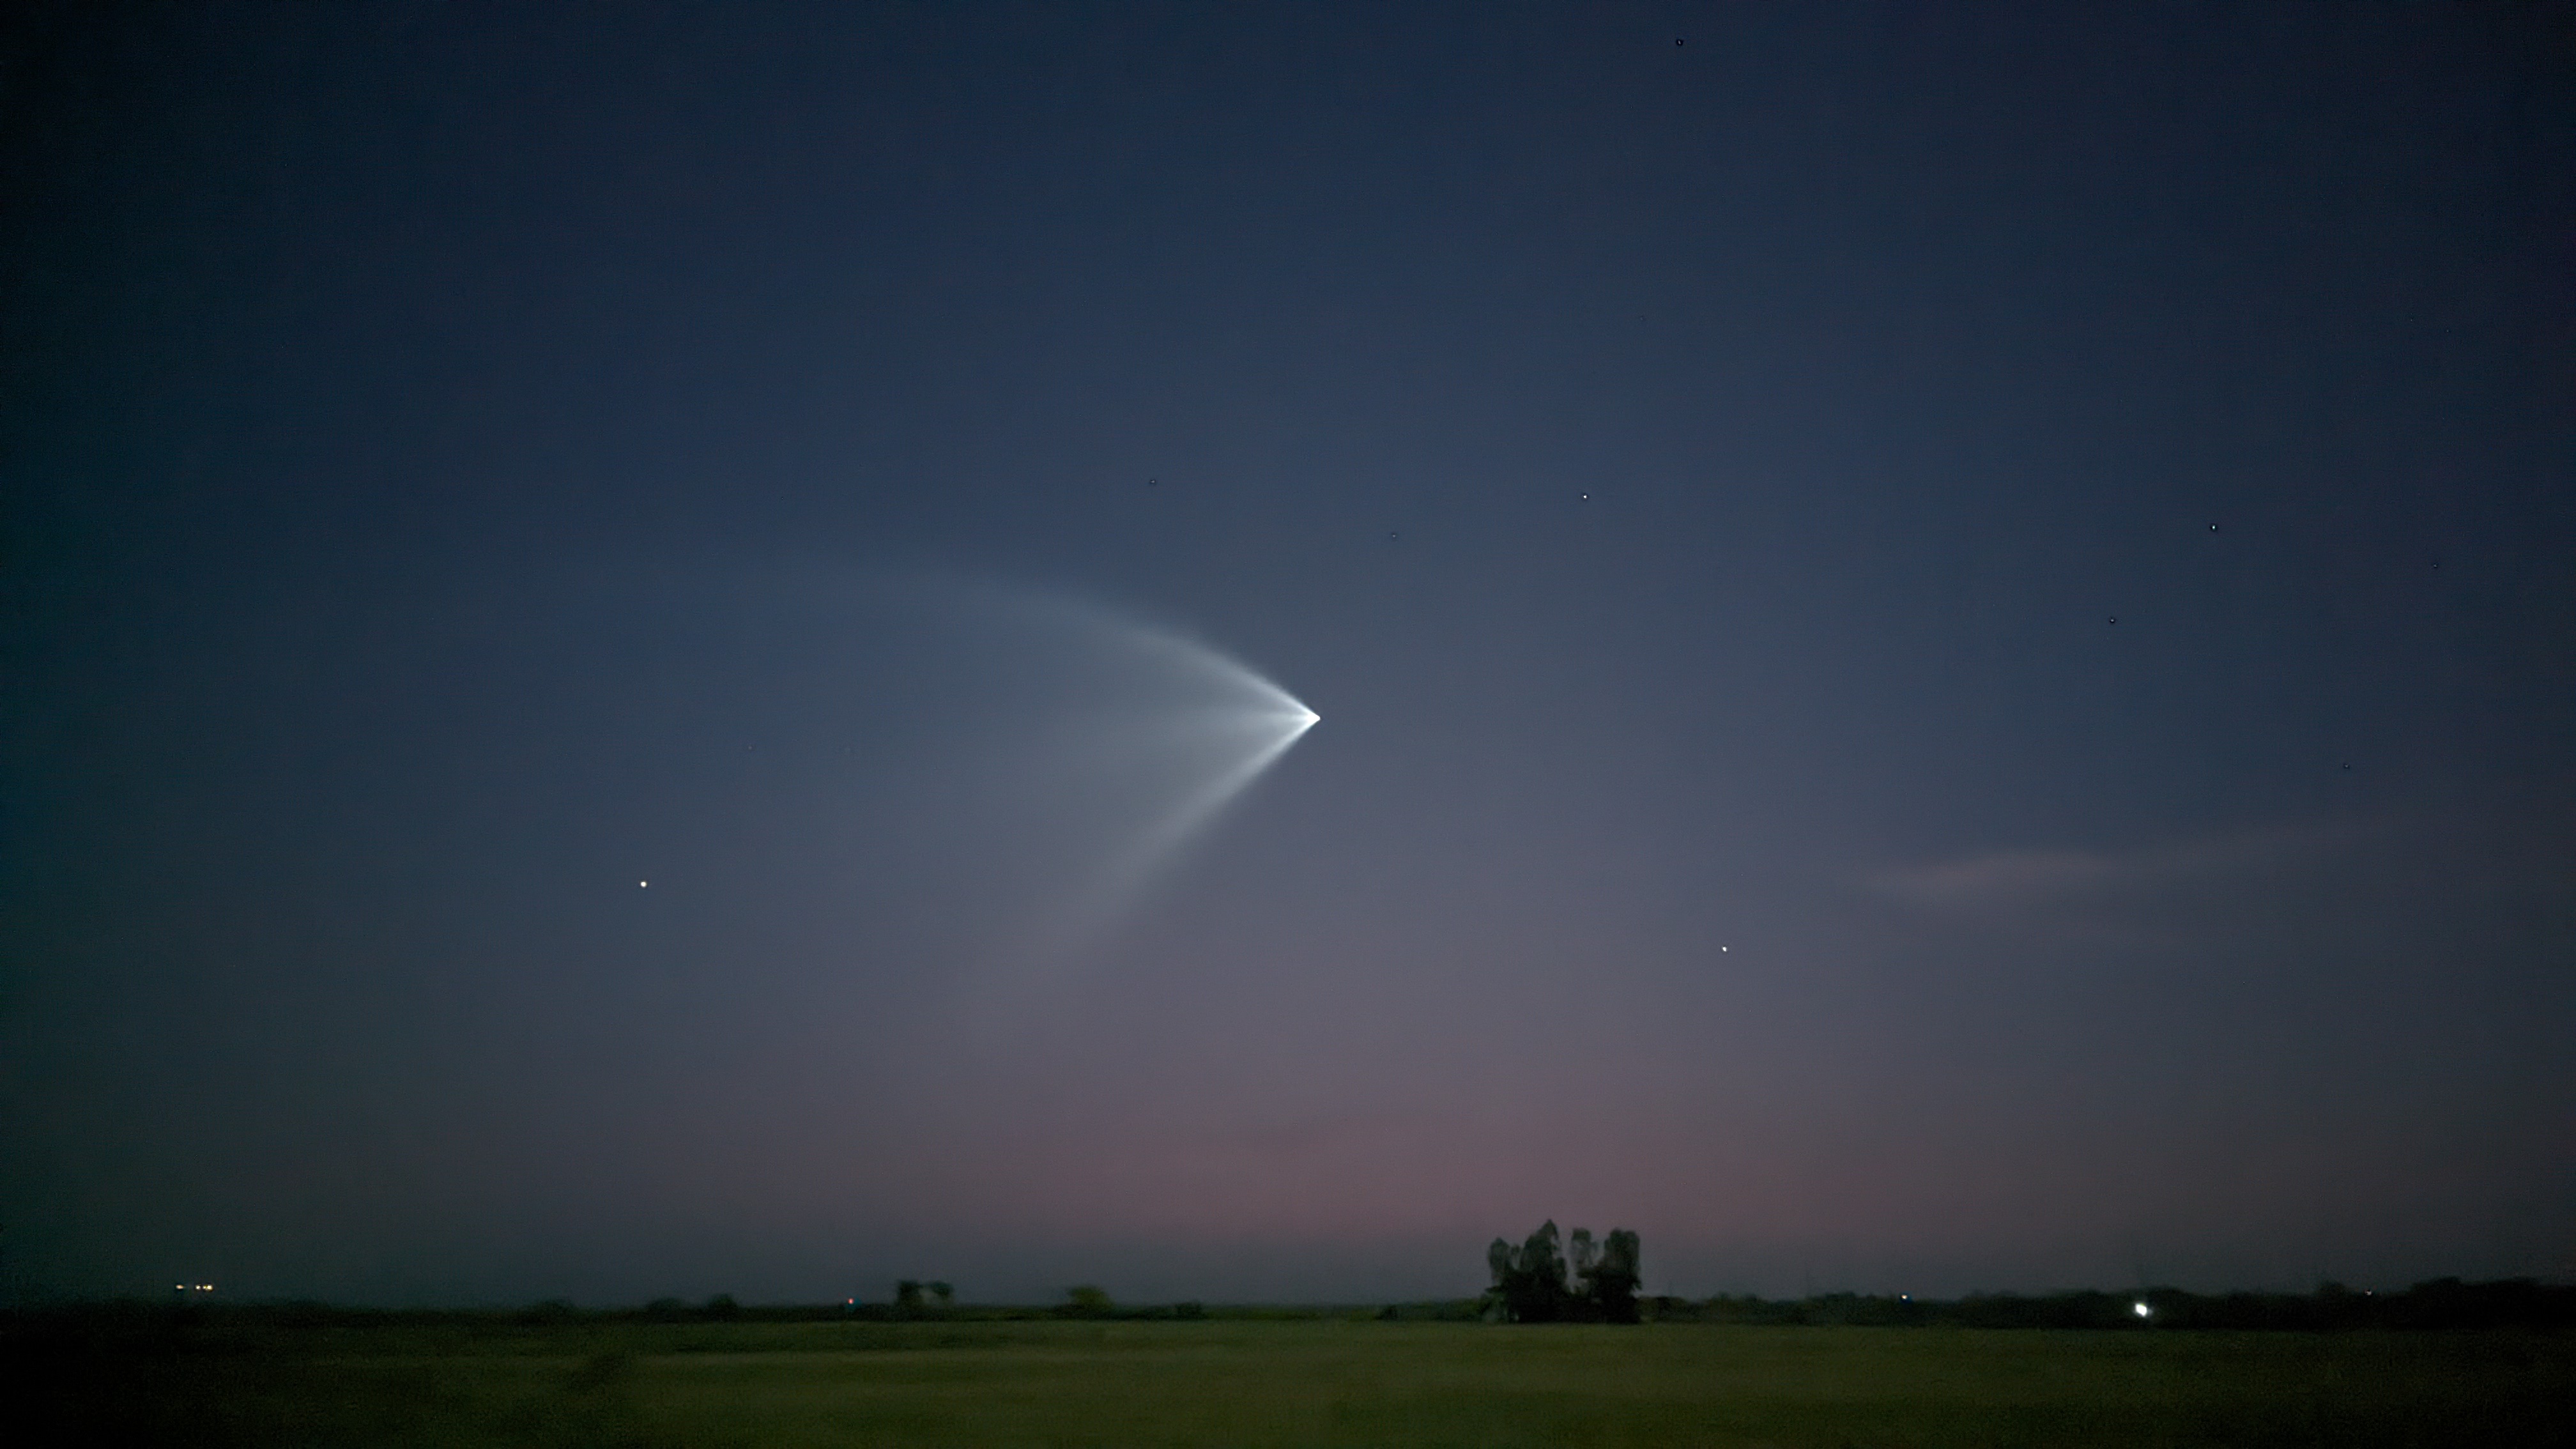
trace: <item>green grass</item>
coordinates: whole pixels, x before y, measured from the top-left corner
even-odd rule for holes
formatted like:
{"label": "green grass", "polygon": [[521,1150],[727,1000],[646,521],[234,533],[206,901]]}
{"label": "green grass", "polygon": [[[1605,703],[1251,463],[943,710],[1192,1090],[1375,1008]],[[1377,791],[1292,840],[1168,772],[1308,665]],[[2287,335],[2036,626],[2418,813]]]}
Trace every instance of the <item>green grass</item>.
{"label": "green grass", "polygon": [[2498,1445],[2576,1442],[2576,1339],[2547,1334],[2079,1332],[1651,1325],[1640,1328],[1222,1320],[1194,1323],[842,1323],[427,1325],[247,1329],[173,1346],[14,1350],[12,1420],[39,1433],[14,1442],[326,1445],[1546,1445],[2008,1446],[2015,1445]]}

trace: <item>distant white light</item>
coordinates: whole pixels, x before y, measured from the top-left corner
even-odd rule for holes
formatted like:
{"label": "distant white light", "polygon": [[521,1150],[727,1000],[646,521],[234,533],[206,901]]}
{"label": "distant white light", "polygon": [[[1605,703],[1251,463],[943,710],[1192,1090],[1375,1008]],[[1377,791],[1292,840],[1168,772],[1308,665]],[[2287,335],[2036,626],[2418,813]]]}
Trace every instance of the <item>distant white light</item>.
{"label": "distant white light", "polygon": [[2133,1303],[2133,1312],[2139,1319],[2151,1318],[2152,1310],[2147,1302],[2141,1300]]}
{"label": "distant white light", "polygon": [[649,881],[639,880],[639,888],[649,888]]}

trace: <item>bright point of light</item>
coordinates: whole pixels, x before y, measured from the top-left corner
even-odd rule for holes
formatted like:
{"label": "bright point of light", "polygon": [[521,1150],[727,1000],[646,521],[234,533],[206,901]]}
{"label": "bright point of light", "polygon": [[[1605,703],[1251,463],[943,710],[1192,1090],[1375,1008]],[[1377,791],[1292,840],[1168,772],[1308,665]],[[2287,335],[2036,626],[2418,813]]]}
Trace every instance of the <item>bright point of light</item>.
{"label": "bright point of light", "polygon": [[2150,1305],[2143,1301],[2138,1301],[2133,1304],[2133,1311],[2136,1316],[2142,1319],[2150,1317],[2152,1311]]}
{"label": "bright point of light", "polygon": [[648,888],[650,882],[639,880],[639,888]]}

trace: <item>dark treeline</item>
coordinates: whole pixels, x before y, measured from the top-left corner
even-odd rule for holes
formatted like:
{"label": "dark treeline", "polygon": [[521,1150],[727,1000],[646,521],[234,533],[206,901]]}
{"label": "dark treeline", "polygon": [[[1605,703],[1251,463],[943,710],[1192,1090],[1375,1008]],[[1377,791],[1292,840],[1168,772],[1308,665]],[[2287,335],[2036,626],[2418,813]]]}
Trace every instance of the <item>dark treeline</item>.
{"label": "dark treeline", "polygon": [[1644,1302],[1643,1315],[1654,1321],[1770,1325],[1939,1326],[1975,1328],[2298,1330],[2576,1328],[2576,1286],[2545,1285],[2529,1278],[2473,1283],[2446,1277],[2387,1294],[2357,1291],[2329,1282],[2310,1294],[2238,1292],[2208,1296],[2165,1287],[2120,1294],[2084,1291],[2045,1295],[1979,1294],[1953,1300],[1837,1293],[1787,1301],[1725,1295],[1699,1300],[1657,1296]]}
{"label": "dark treeline", "polygon": [[[1052,1321],[1341,1320],[1463,1323],[1498,1319],[1499,1288],[1481,1297],[1382,1305],[1120,1305],[1091,1288],[1052,1305],[943,1305],[934,1301],[743,1305],[724,1295],[694,1302],[666,1298],[640,1307],[584,1308],[554,1300],[514,1309],[382,1309],[304,1302],[213,1304],[128,1299],[0,1310],[0,1354],[44,1349],[251,1346],[276,1333],[373,1328],[442,1328],[471,1334],[541,1332],[567,1326],[620,1324],[1001,1323]],[[1678,1324],[2132,1330],[2576,1330],[2576,1287],[2519,1279],[2472,1283],[2446,1277],[2387,1294],[2355,1291],[2330,1283],[2309,1294],[2232,1293],[2207,1296],[2164,1287],[2136,1293],[1982,1294],[1949,1300],[1839,1293],[1790,1300],[1724,1294],[1704,1299],[1629,1296],[1635,1322]],[[1612,1321],[1598,1299],[1584,1302],[1580,1272],[1560,1279],[1559,1321]]]}

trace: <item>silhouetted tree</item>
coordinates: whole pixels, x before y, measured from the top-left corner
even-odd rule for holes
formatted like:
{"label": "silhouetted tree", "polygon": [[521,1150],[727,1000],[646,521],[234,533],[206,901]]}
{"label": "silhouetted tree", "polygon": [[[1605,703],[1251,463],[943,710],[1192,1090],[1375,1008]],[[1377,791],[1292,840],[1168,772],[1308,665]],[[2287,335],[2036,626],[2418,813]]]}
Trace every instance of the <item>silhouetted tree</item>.
{"label": "silhouetted tree", "polygon": [[899,1280],[896,1286],[895,1307],[898,1313],[908,1315],[919,1314],[923,1305],[922,1284],[915,1280]]}
{"label": "silhouetted tree", "polygon": [[1493,1289],[1504,1317],[1513,1322],[1527,1323],[1561,1321],[1571,1297],[1557,1227],[1551,1219],[1530,1235],[1517,1250],[1499,1237],[1488,1248],[1488,1263],[1495,1276]]}
{"label": "silhouetted tree", "polygon": [[[1579,1255],[1578,1266],[1588,1304],[1601,1321],[1616,1323],[1635,1323],[1641,1321],[1636,1296],[1641,1279],[1641,1253],[1639,1236],[1631,1230],[1613,1229],[1594,1250]],[[1591,1248],[1587,1235],[1578,1231],[1577,1242],[1586,1249]]]}
{"label": "silhouetted tree", "polygon": [[1062,1310],[1070,1316],[1083,1317],[1107,1317],[1112,1309],[1112,1303],[1106,1292],[1097,1286],[1081,1285],[1067,1290],[1069,1300]]}
{"label": "silhouetted tree", "polygon": [[952,1308],[954,1293],[952,1285],[944,1281],[933,1280],[926,1285],[930,1294],[941,1309]]}

